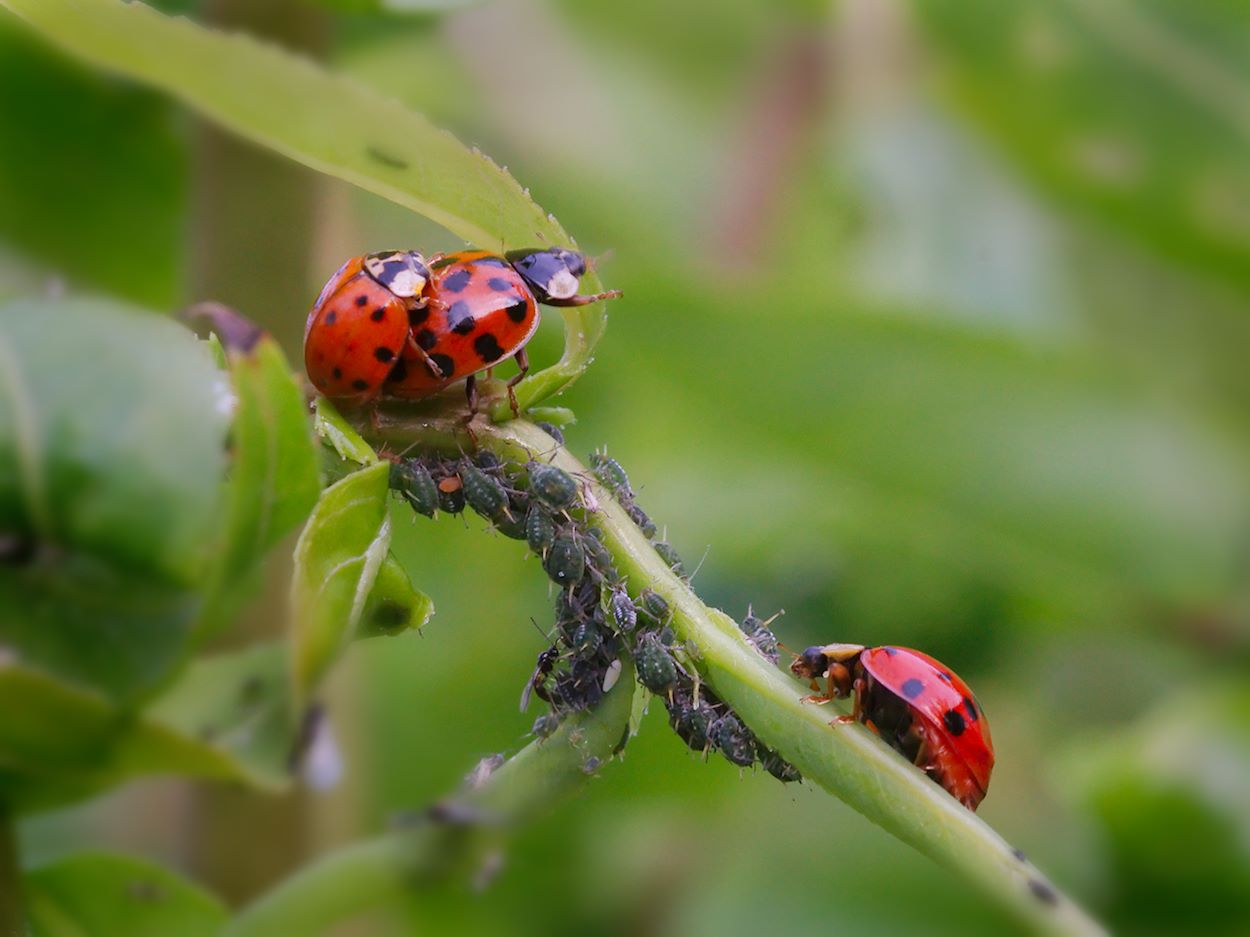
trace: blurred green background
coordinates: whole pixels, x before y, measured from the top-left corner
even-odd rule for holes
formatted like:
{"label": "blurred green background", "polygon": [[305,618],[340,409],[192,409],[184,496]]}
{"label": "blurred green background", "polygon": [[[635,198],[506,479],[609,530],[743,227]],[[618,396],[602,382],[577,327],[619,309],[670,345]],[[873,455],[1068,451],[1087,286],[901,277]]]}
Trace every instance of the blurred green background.
{"label": "blurred green background", "polygon": [[[640,500],[685,556],[704,598],[734,615],[786,609],[776,628],[789,647],[834,640],[921,646],[971,682],[992,720],[999,763],[981,816],[1122,933],[1245,933],[1250,919],[1250,426],[1250,19],[1242,3],[947,0],[433,2],[402,0],[188,0],[159,7],[268,36],[403,100],[504,164],[599,262],[604,282],[623,291],[594,366],[562,401],[579,414],[568,441],[581,455],[602,444],[629,469]],[[234,141],[158,95],[70,63],[0,16],[0,297],[61,289],[111,294],[172,312],[192,300],[222,299],[270,327],[298,362],[304,315],[323,281],[347,255],[388,248],[456,249],[457,241],[402,209]],[[489,891],[429,896],[358,922],[342,933],[745,934],[822,928],[883,934],[1001,933],[1008,925],[963,884],[818,792],[689,755],[654,706],[627,754],[580,799],[521,836]],[[515,711],[551,606],[539,564],[475,519],[415,520],[397,508],[396,550],[439,610],[424,635],[358,645],[333,680],[330,711],[347,774],[334,790],[279,799],[157,780],[24,824],[28,861],[95,844],[158,856],[241,902],[316,853],[382,829],[392,815],[444,793],[484,754],[518,749],[535,714]],[[252,635],[276,628],[284,570],[275,562],[272,588],[248,615]],[[559,318],[552,316],[529,353],[539,366],[559,355]]]}

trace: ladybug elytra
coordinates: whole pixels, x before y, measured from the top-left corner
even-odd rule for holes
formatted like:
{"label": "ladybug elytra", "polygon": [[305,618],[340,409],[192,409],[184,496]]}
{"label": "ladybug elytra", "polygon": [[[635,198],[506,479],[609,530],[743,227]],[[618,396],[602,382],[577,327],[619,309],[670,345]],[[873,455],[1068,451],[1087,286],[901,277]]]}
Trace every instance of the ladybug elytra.
{"label": "ladybug elytra", "polygon": [[819,690],[818,679],[827,679],[827,693],[806,698],[817,703],[854,695],[853,715],[834,721],[860,721],[925,772],[968,808],[974,811],[985,796],[994,762],[994,751],[986,718],[968,686],[944,665],[918,650],[891,646],[867,648],[853,643],[809,647],[790,665],[793,674],[812,681],[812,689]]}

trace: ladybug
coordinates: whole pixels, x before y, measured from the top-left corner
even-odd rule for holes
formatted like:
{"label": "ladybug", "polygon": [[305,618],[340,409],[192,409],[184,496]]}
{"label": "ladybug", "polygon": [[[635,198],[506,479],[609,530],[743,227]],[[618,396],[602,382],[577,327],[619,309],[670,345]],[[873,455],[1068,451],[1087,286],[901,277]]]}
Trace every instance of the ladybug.
{"label": "ladybug", "polygon": [[412,338],[386,377],[383,395],[404,399],[421,399],[464,378],[471,412],[477,412],[476,374],[514,356],[520,372],[507,382],[507,391],[515,413],[517,406],[513,389],[530,368],[524,348],[539,324],[538,304],[577,306],[620,296],[620,290],[579,296],[577,283],[586,270],[585,256],[568,249],[516,250],[502,256],[483,251],[462,251],[433,258],[423,304],[410,312]]}
{"label": "ladybug", "polygon": [[833,724],[852,721],[862,722],[936,781],[969,809],[974,811],[985,796],[994,762],[994,753],[987,720],[967,685],[940,662],[917,650],[891,646],[867,648],[853,643],[809,647],[792,662],[791,672],[812,682],[812,689],[819,690],[818,679],[827,678],[827,693],[805,698],[820,703],[854,694],[853,715],[835,720]]}
{"label": "ladybug", "polygon": [[360,256],[348,260],[329,280],[314,304],[308,318],[305,335],[305,367],[317,391],[334,400],[362,403],[378,398],[411,340],[410,317],[424,310],[427,301],[424,295],[430,276],[429,267],[420,253],[391,251]]}

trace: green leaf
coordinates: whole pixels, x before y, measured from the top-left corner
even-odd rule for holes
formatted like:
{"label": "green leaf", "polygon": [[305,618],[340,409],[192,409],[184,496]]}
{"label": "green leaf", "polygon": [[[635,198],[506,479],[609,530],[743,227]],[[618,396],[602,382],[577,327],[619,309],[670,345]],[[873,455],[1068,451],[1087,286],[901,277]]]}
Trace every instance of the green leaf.
{"label": "green leaf", "polygon": [[27,873],[25,885],[32,937],[85,937],[89,935],[126,935],[130,937],[215,937],[226,924],[228,915],[221,902],[202,888],[157,865],[131,857],[100,853],[86,853],[67,857]]}
{"label": "green leaf", "polygon": [[917,0],[919,15],[942,54],[947,83],[958,103],[1022,170],[1054,196],[1175,259],[1247,287],[1250,282],[1250,184],[1243,170],[1250,133],[1250,66],[1243,39],[1244,11],[1240,7],[1158,0],[1146,4],[976,0],[958,3]]}
{"label": "green leaf", "polygon": [[357,630],[357,637],[364,638],[395,635],[411,628],[419,629],[427,623],[434,613],[434,604],[428,596],[414,588],[406,570],[389,552],[378,573],[370,593]]}
{"label": "green leaf", "polygon": [[388,514],[389,462],[379,462],[344,478],[324,491],[296,546],[292,593],[292,660],[296,698],[305,699],[356,632],[379,571],[385,561],[391,533]]}
{"label": "green leaf", "polygon": [[57,302],[19,301],[0,307],[0,534],[18,547],[18,561],[0,568],[0,643],[25,662],[127,700],[149,691],[179,662],[217,536],[226,422],[217,374],[207,350],[189,332],[172,322],[120,304],[86,299]]}
{"label": "green leaf", "polygon": [[[329,173],[421,213],[468,241],[490,250],[530,246],[537,240],[573,246],[572,238],[503,169],[398,103],[247,37],[221,35],[184,20],[166,17],[141,4],[110,0],[0,0],[3,4],[59,44],[86,59],[165,89],[239,134],[320,171]],[[565,350],[560,362],[522,381],[516,392],[522,408],[563,390],[584,370],[607,322],[602,304],[560,310],[565,324]],[[601,285],[593,271],[583,280],[586,291],[598,291]],[[492,411],[498,420],[511,417],[506,400]]]}
{"label": "green leaf", "polygon": [[[26,256],[51,268],[39,275],[54,274],[74,286],[97,288],[139,302],[162,306],[175,302],[182,267],[187,157],[174,120],[174,108],[150,91],[111,81],[41,47],[17,22],[6,16],[0,23],[0,140],[0,180],[0,236]],[[90,159],[84,158],[83,141],[90,141]]]}
{"label": "green leaf", "polygon": [[231,435],[232,461],[226,511],[226,541],[217,559],[210,605],[201,618],[200,633],[210,632],[232,616],[247,591],[239,587],[268,550],[307,517],[321,490],[317,459],[303,396],[277,343],[265,333],[250,348],[229,350],[230,375],[237,401]]}
{"label": "green leaf", "polygon": [[269,644],[231,653],[198,658],[142,715],[133,715],[98,693],[70,686],[47,674],[0,659],[0,760],[0,800],[21,813],[82,799],[142,774],[177,774],[241,782],[273,790],[287,784],[291,756],[297,740],[298,724],[292,713],[285,644]]}
{"label": "green leaf", "polygon": [[374,451],[328,399],[319,396],[314,403],[315,427],[317,434],[334,449],[341,459],[364,465],[371,465],[379,460]]}
{"label": "green leaf", "polygon": [[230,761],[232,776],[259,787],[276,788],[286,785],[300,726],[292,705],[287,647],[284,641],[257,645],[240,651],[199,657],[169,690],[156,700],[148,712],[150,719]]}

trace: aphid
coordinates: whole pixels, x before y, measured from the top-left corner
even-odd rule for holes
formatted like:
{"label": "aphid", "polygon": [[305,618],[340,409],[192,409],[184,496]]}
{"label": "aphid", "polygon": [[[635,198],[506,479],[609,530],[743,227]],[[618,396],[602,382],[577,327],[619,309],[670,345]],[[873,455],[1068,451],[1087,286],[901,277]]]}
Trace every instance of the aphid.
{"label": "aphid", "polygon": [[555,538],[555,525],[547,509],[536,501],[531,503],[526,518],[526,539],[529,546],[536,554],[543,556],[550,548]]}
{"label": "aphid", "polygon": [[593,472],[603,485],[611,491],[617,498],[633,498],[633,493],[627,474],[621,465],[616,460],[609,457],[604,453],[596,452],[591,455],[589,462]]}
{"label": "aphid", "polygon": [[760,764],[773,776],[783,783],[791,783],[801,781],[803,776],[795,767],[785,760],[776,752],[758,745]]}
{"label": "aphid", "polygon": [[666,694],[676,685],[678,677],[677,666],[672,656],[654,634],[644,634],[639,638],[635,651],[635,662],[638,679],[647,689],[658,694]]}
{"label": "aphid", "polygon": [[531,729],[531,734],[538,738],[543,739],[549,738],[559,727],[561,720],[557,714],[553,713],[548,713],[538,716]]}
{"label": "aphid", "polygon": [[672,616],[669,604],[661,595],[650,589],[646,589],[639,595],[638,604],[638,610],[650,628],[659,628],[668,624]]}
{"label": "aphid", "polygon": [[672,545],[666,541],[657,541],[652,543],[652,547],[676,575],[680,576],[685,573],[684,564],[680,556]]}
{"label": "aphid", "polygon": [[484,472],[468,460],[463,460],[459,468],[459,475],[462,483],[465,500],[477,513],[490,520],[495,520],[507,515],[508,497],[501,484],[494,478]]}
{"label": "aphid", "polygon": [[677,735],[693,750],[705,753],[710,744],[709,734],[713,719],[713,712],[703,701],[695,702],[689,689],[680,688],[669,697],[668,705],[671,725]]}
{"label": "aphid", "polygon": [[969,809],[974,811],[986,794],[995,758],[987,720],[970,689],[958,676],[932,657],[913,649],[890,646],[869,648],[851,643],[808,647],[790,666],[793,673],[811,681],[813,689],[820,690],[818,679],[827,679],[827,693],[807,698],[818,703],[854,695],[853,715],[835,720],[833,724],[858,720],[879,735],[888,744],[927,773]]}
{"label": "aphid", "polygon": [[578,537],[571,533],[566,532],[557,535],[547,553],[544,563],[544,567],[551,579],[560,585],[569,585],[581,581],[585,571],[585,554]]}
{"label": "aphid", "polygon": [[556,510],[562,510],[574,504],[578,491],[577,483],[572,477],[558,467],[533,462],[530,467],[530,487],[533,494],[550,507]]}
{"label": "aphid", "polygon": [[439,494],[438,489],[427,468],[417,460],[403,460],[390,463],[390,487],[398,492],[411,506],[417,513],[433,518],[439,506]]}
{"label": "aphid", "polygon": [[569,646],[576,656],[582,658],[592,657],[603,645],[604,637],[596,621],[592,618],[578,623],[574,628],[569,637]]}
{"label": "aphid", "polygon": [[612,591],[609,603],[609,610],[618,630],[626,634],[632,633],[637,625],[638,614],[635,605],[623,588],[617,588]]}
{"label": "aphid", "polygon": [[768,628],[777,615],[772,616],[769,620],[761,620],[750,607],[746,616],[739,626],[750,642],[760,653],[772,663],[777,663],[779,656],[779,643],[774,633]]}
{"label": "aphid", "polygon": [[728,712],[718,718],[710,729],[709,736],[718,751],[731,762],[741,767],[748,767],[756,761],[756,744],[754,736],[736,715]]}
{"label": "aphid", "polygon": [[584,538],[583,543],[588,565],[605,580],[614,581],[619,578],[612,555],[601,539],[602,534],[599,530],[592,528],[588,536]]}
{"label": "aphid", "polygon": [[540,422],[536,424],[540,429],[546,433],[557,443],[562,446],[565,444],[565,439],[561,430],[553,424],[548,422]]}
{"label": "aphid", "polygon": [[648,540],[654,538],[658,532],[655,524],[642,508],[632,501],[628,501],[624,506],[627,514]]}

